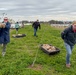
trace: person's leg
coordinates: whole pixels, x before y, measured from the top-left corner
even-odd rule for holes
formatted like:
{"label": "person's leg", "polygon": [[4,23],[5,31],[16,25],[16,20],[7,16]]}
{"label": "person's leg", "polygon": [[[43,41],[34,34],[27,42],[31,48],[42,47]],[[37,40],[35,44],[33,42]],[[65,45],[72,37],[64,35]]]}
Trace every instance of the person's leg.
{"label": "person's leg", "polygon": [[34,36],[36,36],[36,28],[34,28]]}
{"label": "person's leg", "polygon": [[36,37],[38,37],[37,32],[37,27],[36,30]]}
{"label": "person's leg", "polygon": [[6,48],[7,44],[3,44],[2,56],[4,56],[6,52]]}
{"label": "person's leg", "polygon": [[16,28],[16,36],[18,33],[18,28]]}
{"label": "person's leg", "polygon": [[75,46],[71,46],[71,50],[73,50],[73,47]]}
{"label": "person's leg", "polygon": [[0,48],[3,49],[3,44],[0,44]]}
{"label": "person's leg", "polygon": [[17,29],[17,35],[18,33],[18,27]]}
{"label": "person's leg", "polygon": [[66,66],[70,67],[70,57],[72,53],[73,46],[68,45],[70,44],[65,43],[66,51],[67,49],[66,60]]}

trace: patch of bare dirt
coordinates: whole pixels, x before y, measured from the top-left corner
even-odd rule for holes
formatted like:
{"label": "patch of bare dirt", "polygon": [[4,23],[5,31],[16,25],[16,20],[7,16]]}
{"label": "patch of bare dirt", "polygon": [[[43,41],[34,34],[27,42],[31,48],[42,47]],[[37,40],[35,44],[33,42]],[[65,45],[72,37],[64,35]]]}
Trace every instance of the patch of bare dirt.
{"label": "patch of bare dirt", "polygon": [[33,65],[35,66],[30,65],[30,66],[27,67],[34,70],[41,70],[42,69],[42,65],[38,64]]}

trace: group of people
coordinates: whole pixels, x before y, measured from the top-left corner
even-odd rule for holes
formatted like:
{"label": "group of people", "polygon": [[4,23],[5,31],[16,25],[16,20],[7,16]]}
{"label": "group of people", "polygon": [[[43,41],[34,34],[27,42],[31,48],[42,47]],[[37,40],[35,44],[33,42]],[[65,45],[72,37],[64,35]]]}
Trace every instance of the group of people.
{"label": "group of people", "polygon": [[[70,68],[71,64],[70,61],[70,57],[72,53],[73,48],[76,43],[76,21],[74,21],[71,26],[70,26],[62,31],[61,33],[61,37],[64,41],[65,47],[67,52],[66,55],[66,67]],[[10,41],[10,33],[9,29],[10,31],[10,26],[11,26],[10,22],[9,22],[7,17],[5,17],[3,22],[5,25],[5,27],[1,27],[0,25],[0,44],[3,44],[2,56],[5,56],[6,52],[6,47],[7,45]],[[38,27],[40,30],[41,27],[38,19],[37,21],[35,21],[32,25],[32,26],[34,29],[34,36],[38,37],[37,36],[36,31],[37,33]],[[18,21],[15,26],[16,30],[17,32],[19,27]],[[18,33],[19,32],[15,33],[18,34]]]}
{"label": "group of people", "polygon": [[[2,56],[4,57],[6,53],[6,47],[7,45],[10,41],[10,26],[11,26],[10,22],[9,22],[7,17],[5,17],[2,23],[6,24],[4,25],[6,26],[0,26],[0,46],[3,45]],[[38,26],[40,29],[40,24],[38,20],[34,22],[32,26],[34,29],[34,36],[37,36],[36,31],[37,33]],[[15,23],[16,35],[18,34],[19,24],[18,22]]]}

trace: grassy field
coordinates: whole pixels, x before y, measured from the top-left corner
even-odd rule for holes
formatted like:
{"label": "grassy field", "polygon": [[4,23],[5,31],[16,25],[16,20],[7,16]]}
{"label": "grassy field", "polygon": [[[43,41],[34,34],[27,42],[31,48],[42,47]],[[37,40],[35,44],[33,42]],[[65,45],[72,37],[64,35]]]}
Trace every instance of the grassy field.
{"label": "grassy field", "polygon": [[[34,37],[33,34],[33,28],[30,26],[26,26],[23,28],[19,29],[19,33],[23,33],[26,34],[26,37],[20,38],[12,38],[12,35],[15,34],[15,30],[12,30],[11,33],[11,37],[10,35],[11,41],[8,45],[7,48],[7,52],[5,57],[2,57],[1,54],[1,50],[0,53],[0,75],[76,75],[76,52],[75,48],[76,50],[75,46],[73,52],[71,59],[71,64],[72,64],[70,69],[67,69],[65,66],[65,62],[66,52],[63,41],[60,36],[61,30],[54,28],[47,24],[42,24],[41,27],[41,29],[37,31],[38,37]],[[55,55],[49,55],[43,52],[40,48],[41,43],[42,44],[51,44],[59,48],[60,49],[60,53],[59,53]],[[37,50],[38,52],[38,53],[36,61],[33,67],[31,67],[32,64],[35,58],[36,54]],[[0,47],[0,51],[2,48],[3,47]]]}

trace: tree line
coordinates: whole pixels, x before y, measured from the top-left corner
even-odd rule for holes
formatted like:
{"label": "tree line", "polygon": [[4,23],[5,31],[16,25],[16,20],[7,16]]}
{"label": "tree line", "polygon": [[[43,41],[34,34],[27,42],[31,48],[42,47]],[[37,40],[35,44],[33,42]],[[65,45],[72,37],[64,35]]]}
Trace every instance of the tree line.
{"label": "tree line", "polygon": [[[52,20],[48,21],[40,21],[40,23],[44,23],[57,24],[71,24],[73,22],[71,21],[59,21],[55,20]],[[22,23],[33,23],[35,21],[29,21],[26,20],[22,21]]]}

